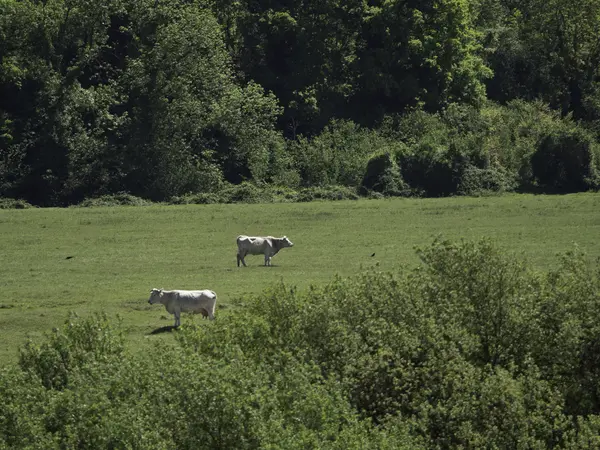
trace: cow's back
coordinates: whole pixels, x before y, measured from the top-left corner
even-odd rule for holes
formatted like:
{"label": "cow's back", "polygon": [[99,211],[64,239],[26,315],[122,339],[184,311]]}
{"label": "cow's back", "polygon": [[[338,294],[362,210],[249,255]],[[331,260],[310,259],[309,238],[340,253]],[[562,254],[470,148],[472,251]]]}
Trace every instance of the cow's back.
{"label": "cow's back", "polygon": [[237,240],[238,245],[238,249],[251,254],[259,254],[264,253],[266,249],[270,247],[270,241],[268,237],[239,236]]}
{"label": "cow's back", "polygon": [[202,308],[209,310],[212,310],[216,301],[216,292],[209,290],[186,291],[182,290],[179,293],[178,303],[182,311],[196,311]]}

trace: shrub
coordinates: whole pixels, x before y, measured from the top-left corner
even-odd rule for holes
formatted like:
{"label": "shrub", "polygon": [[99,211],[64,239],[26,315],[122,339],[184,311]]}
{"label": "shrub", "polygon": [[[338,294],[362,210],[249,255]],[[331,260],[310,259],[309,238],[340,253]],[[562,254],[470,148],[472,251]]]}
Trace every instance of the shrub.
{"label": "shrub", "polygon": [[105,195],[97,198],[87,199],[78,204],[79,207],[94,207],[117,206],[148,206],[153,204],[153,202],[135,196],[127,193],[117,193],[119,194]]}
{"label": "shrub", "polygon": [[597,187],[599,183],[598,166],[600,162],[600,150],[592,138],[583,131],[577,129],[556,131],[544,137],[540,142],[535,152],[531,158],[533,177],[541,187],[556,192],[578,192]]}
{"label": "shrub", "polygon": [[590,265],[582,251],[577,248],[562,256],[559,267],[547,274],[544,296],[538,318],[540,330],[533,355],[544,377],[553,382],[565,396],[565,409],[567,413],[577,415],[600,414],[600,271]]}
{"label": "shrub", "polygon": [[485,152],[492,167],[502,166],[517,181],[520,190],[531,190],[533,181],[531,158],[540,140],[557,129],[563,128],[568,119],[562,119],[559,113],[552,110],[546,105],[539,101],[531,102],[520,100],[514,100],[503,106],[490,103],[482,111],[482,115],[486,118],[489,128],[484,145]]}
{"label": "shrub", "polygon": [[40,358],[34,357],[19,370],[0,370],[0,447],[17,448],[241,448],[332,448],[418,448],[407,427],[391,427],[390,431],[379,430],[367,421],[361,420],[348,402],[339,383],[324,379],[315,365],[272,347],[266,360],[241,353],[231,340],[252,337],[254,329],[241,322],[233,329],[234,335],[223,335],[223,342],[212,347],[211,357],[206,350],[200,355],[190,344],[206,335],[207,328],[184,325],[179,332],[186,347],[159,345],[136,357],[123,353],[114,354],[103,318],[66,325],[56,335],[70,336],[58,346],[54,336],[41,346],[45,349],[59,347],[68,360],[78,360],[79,366],[70,365],[68,383],[60,386],[42,384],[50,378],[46,372],[56,373],[51,366],[38,364]]}
{"label": "shrub", "polygon": [[[233,318],[216,324],[215,334],[197,333],[184,344],[212,357],[222,353],[222,348],[236,348],[242,355],[268,362],[281,350],[317,364],[324,379],[334,379],[343,386],[354,408],[386,429],[391,424],[410,424],[410,435],[424,440],[429,448],[476,447],[557,447],[571,441],[572,422],[561,411],[565,404],[565,387],[546,374],[553,366],[549,359],[541,368],[544,347],[552,356],[554,344],[545,346],[545,327],[554,322],[539,317],[545,305],[545,281],[521,262],[506,256],[487,241],[477,243],[438,241],[420,252],[424,265],[398,277],[372,270],[348,280],[337,278],[327,286],[300,293],[283,285],[247,300],[245,316],[238,318],[251,328],[240,331]],[[571,287],[579,290],[590,283],[589,274]],[[593,398],[594,377],[583,389]],[[584,296],[570,289],[564,293],[583,300]],[[583,353],[570,346],[572,359]],[[585,317],[591,309],[579,309],[579,317]],[[587,292],[591,294],[596,289],[592,283]]]}
{"label": "shrub", "polygon": [[458,155],[451,155],[446,148],[438,148],[427,142],[421,142],[414,147],[411,151],[400,155],[399,162],[403,178],[411,188],[415,188],[424,192],[428,196],[442,196],[452,194],[456,192],[463,167],[466,162]]}
{"label": "shrub", "polygon": [[0,198],[0,209],[26,209],[34,207],[25,200],[9,198]]}
{"label": "shrub", "polygon": [[350,121],[334,120],[318,135],[311,139],[301,138],[297,141],[289,144],[289,152],[293,155],[304,186],[322,186],[341,185],[355,187],[360,185],[370,155],[389,143],[374,132],[362,128]]}
{"label": "shrub", "polygon": [[238,185],[228,185],[219,192],[219,196],[223,203],[266,203],[271,201],[272,199],[268,192],[264,189],[262,189],[254,184],[249,182],[243,182]]}
{"label": "shrub", "polygon": [[366,170],[361,185],[360,193],[364,195],[370,191],[378,192],[388,196],[400,195],[406,188],[396,161],[395,155],[389,152],[385,152],[372,157],[367,164]]}
{"label": "shrub", "polygon": [[19,364],[22,369],[40,377],[41,382],[46,388],[61,389],[68,387],[73,373],[84,368],[89,364],[121,356],[123,352],[124,343],[121,331],[110,323],[105,315],[98,314],[90,318],[81,320],[71,315],[62,329],[56,329],[46,338],[46,342],[39,345],[30,340],[20,351]]}
{"label": "shrub", "polygon": [[495,193],[502,193],[512,191],[516,189],[516,180],[501,167],[484,169],[472,166],[468,166],[463,172],[457,192],[461,195],[468,195],[472,196],[487,195]]}
{"label": "shrub", "polygon": [[222,199],[220,197],[217,193],[199,193],[195,194],[191,194],[184,196],[180,196],[174,197],[168,202],[171,204],[211,204],[222,203]]}
{"label": "shrub", "polygon": [[408,147],[395,153],[404,182],[414,191],[423,193],[428,196],[441,196],[455,194],[463,172],[468,165],[482,166],[485,159],[483,155],[482,144],[485,133],[485,123],[474,108],[452,105],[442,114],[430,114],[423,111],[413,111],[400,118],[390,118],[383,124],[382,133],[400,140]]}
{"label": "shrub", "polygon": [[294,189],[283,186],[269,186],[265,188],[269,191],[269,195],[273,200],[275,202],[296,202],[298,197],[298,191]]}
{"label": "shrub", "polygon": [[299,202],[307,202],[317,200],[327,200],[331,201],[340,200],[357,200],[359,197],[354,188],[343,186],[325,186],[323,187],[313,187],[301,189],[298,193],[297,200]]}
{"label": "shrub", "polygon": [[23,448],[54,448],[52,434],[45,429],[44,423],[41,419],[50,407],[51,398],[44,387],[30,376],[16,367],[3,367],[0,371],[0,448],[12,449]]}

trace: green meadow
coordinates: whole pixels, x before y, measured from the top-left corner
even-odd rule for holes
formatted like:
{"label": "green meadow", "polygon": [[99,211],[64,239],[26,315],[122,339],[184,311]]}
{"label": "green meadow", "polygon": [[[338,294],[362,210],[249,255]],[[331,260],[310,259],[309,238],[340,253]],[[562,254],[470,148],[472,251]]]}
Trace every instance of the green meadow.
{"label": "green meadow", "polygon": [[[562,196],[515,195],[483,198],[397,199],[275,204],[204,205],[7,210],[0,211],[0,283],[2,290],[0,301],[0,362],[7,363],[17,361],[18,349],[28,337],[37,339],[64,322],[71,311],[81,315],[103,310],[110,316],[121,316],[131,349],[138,350],[159,340],[169,339],[168,334],[149,335],[154,329],[173,324],[173,318],[160,306],[147,304],[150,289],[155,287],[169,289],[212,289],[218,293],[218,316],[233,307],[242,307],[239,299],[280,281],[303,289],[312,284],[327,283],[336,273],[346,278],[374,264],[386,272],[419,263],[414,248],[426,246],[437,236],[452,240],[490,238],[501,248],[528,260],[533,267],[543,270],[556,266],[560,254],[578,245],[592,258],[600,257],[600,194],[576,194]],[[296,244],[273,257],[273,267],[262,267],[262,256],[247,256],[248,267],[236,267],[236,238],[238,234],[287,236]]]}

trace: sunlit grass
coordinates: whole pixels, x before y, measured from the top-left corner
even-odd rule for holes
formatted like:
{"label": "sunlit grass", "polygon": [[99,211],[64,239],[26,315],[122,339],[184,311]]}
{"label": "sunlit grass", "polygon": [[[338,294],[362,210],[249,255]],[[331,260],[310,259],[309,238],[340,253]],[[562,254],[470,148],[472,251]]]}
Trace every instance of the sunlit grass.
{"label": "sunlit grass", "polygon": [[[256,292],[280,280],[301,288],[330,281],[334,274],[350,276],[375,263],[384,271],[418,263],[413,247],[428,245],[437,234],[452,240],[490,237],[502,248],[526,257],[535,268],[544,269],[557,265],[556,255],[570,249],[575,242],[593,258],[600,256],[600,194],[579,194],[563,196],[542,196],[520,195],[486,198],[411,199],[377,200],[290,204],[242,205],[206,205],[12,210],[0,210],[0,282],[3,294],[0,300],[0,361],[15,361],[18,347],[30,336],[36,338],[65,321],[69,310],[84,315],[100,310],[123,317],[131,348],[141,348],[164,336],[145,337],[150,331],[174,322],[162,307],[147,305],[150,288],[185,289],[209,288],[217,292],[220,307],[231,307],[240,296]],[[282,250],[273,260],[274,267],[264,268],[261,256],[247,256],[248,268],[237,268],[235,237],[240,234],[287,235],[295,244],[294,248]],[[217,310],[217,315],[227,313],[226,308]]]}

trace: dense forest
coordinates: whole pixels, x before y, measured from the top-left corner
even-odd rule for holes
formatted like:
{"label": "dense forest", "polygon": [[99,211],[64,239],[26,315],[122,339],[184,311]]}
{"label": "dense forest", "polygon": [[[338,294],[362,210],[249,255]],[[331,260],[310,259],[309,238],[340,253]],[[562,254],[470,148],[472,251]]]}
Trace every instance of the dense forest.
{"label": "dense forest", "polygon": [[191,194],[211,195],[239,185],[299,189],[341,186],[360,195],[415,195],[436,196],[510,191],[573,192],[598,188],[600,117],[600,3],[596,0],[297,0],[275,1],[219,0],[0,0],[0,197],[17,198],[42,206],[77,204],[86,199],[122,192],[159,202]]}

